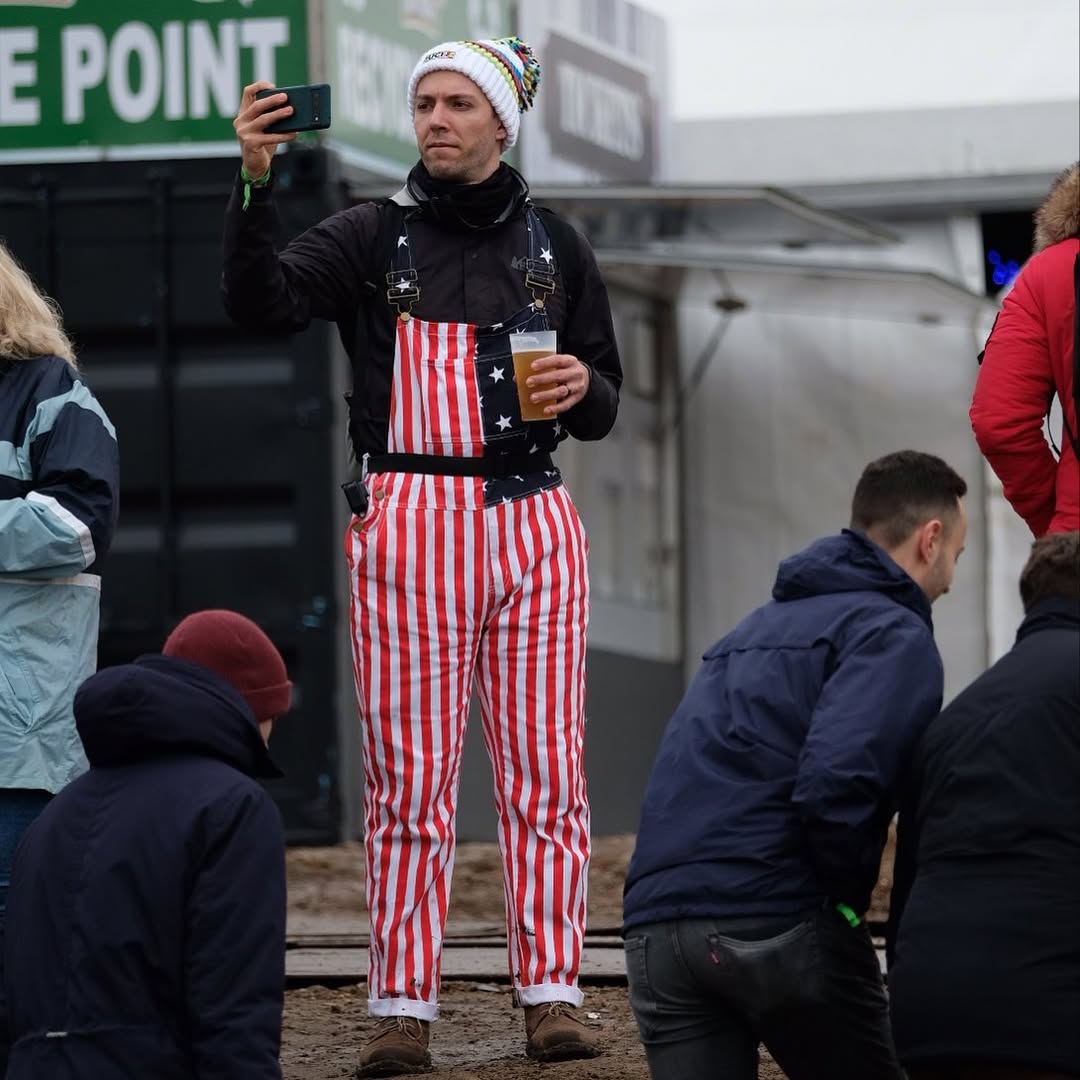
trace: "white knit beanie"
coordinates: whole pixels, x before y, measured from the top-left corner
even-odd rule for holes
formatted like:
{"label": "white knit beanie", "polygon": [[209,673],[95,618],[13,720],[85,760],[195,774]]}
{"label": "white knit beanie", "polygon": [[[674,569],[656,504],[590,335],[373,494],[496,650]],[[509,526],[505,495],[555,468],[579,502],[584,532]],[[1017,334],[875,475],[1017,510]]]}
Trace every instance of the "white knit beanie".
{"label": "white knit beanie", "polygon": [[540,66],[530,46],[517,37],[494,39],[451,41],[436,46],[424,54],[413,71],[408,87],[408,105],[410,116],[414,115],[417,85],[426,74],[439,70],[452,70],[463,74],[472,80],[487,97],[507,132],[505,148],[511,147],[517,142],[521,114],[533,104],[540,79]]}

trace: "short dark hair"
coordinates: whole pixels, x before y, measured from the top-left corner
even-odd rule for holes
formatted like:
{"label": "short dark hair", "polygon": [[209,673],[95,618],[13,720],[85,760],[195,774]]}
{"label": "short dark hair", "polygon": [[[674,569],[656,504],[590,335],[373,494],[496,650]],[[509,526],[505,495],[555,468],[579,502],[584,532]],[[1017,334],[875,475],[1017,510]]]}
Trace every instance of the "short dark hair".
{"label": "short dark hair", "polygon": [[967,493],[967,484],[949,465],[934,455],[911,450],[905,450],[886,455],[867,465],[855,489],[851,513],[851,528],[875,533],[883,546],[890,549],[900,546],[916,528],[932,518],[956,514],[958,500]]}
{"label": "short dark hair", "polygon": [[1029,558],[1020,576],[1019,586],[1025,613],[1038,602],[1050,596],[1059,596],[1080,603],[1080,531],[1047,534],[1034,542]]}

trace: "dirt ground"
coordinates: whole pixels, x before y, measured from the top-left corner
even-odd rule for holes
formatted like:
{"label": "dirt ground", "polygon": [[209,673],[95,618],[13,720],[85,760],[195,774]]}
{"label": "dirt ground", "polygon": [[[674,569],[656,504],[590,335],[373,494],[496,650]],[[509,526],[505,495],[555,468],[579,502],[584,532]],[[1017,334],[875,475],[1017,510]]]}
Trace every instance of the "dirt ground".
{"label": "dirt ground", "polygon": [[[511,1009],[509,992],[481,989],[479,984],[444,984],[439,1022],[433,1026],[431,1049],[436,1068],[425,1076],[448,1080],[648,1080],[648,1071],[624,988],[586,988],[585,1012],[600,1031],[606,1054],[588,1061],[538,1065],[524,1056],[524,1030],[520,1012]],[[366,989],[362,986],[336,989],[309,987],[287,993],[282,1052],[283,1080],[317,1080],[352,1077],[358,1050],[375,1023],[366,1017]],[[765,1056],[758,1080],[784,1080],[784,1074]]]}
{"label": "dirt ground", "polygon": [[[540,1066],[525,1058],[522,1014],[512,1008],[508,986],[474,982],[444,982],[440,1021],[433,1027],[432,1048],[435,1070],[427,1075],[442,1080],[625,1080],[648,1080],[647,1068],[624,987],[585,986],[584,1017],[601,1031],[605,1054],[595,1060]],[[360,1046],[375,1024],[366,1015],[366,987],[362,984],[335,988],[312,986],[287,992],[282,1057],[284,1080],[327,1080],[352,1076]],[[362,845],[354,843],[327,848],[293,848],[288,853],[290,931],[331,927],[366,932]],[[502,929],[504,917],[499,855],[496,845],[473,843],[459,846],[451,896],[448,931],[463,924]],[[590,876],[588,915],[590,931],[615,930],[621,923],[621,891],[633,844],[633,836],[595,838]],[[887,850],[871,914],[884,916],[891,879],[891,845]],[[784,1074],[763,1051],[759,1080],[784,1080]]]}

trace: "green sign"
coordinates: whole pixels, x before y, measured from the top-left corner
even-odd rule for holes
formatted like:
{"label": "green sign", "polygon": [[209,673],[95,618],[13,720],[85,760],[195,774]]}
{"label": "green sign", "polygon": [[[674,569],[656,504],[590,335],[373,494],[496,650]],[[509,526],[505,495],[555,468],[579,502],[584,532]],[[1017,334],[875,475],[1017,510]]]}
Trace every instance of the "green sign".
{"label": "green sign", "polygon": [[49,151],[64,150],[51,156],[89,156],[115,148],[145,148],[180,156],[214,149],[206,144],[232,144],[232,124],[244,85],[261,78],[283,86],[308,81],[306,0],[0,0],[0,158],[49,158]]}
{"label": "green sign", "polygon": [[380,172],[399,175],[416,160],[417,150],[406,99],[410,74],[421,55],[433,45],[448,40],[509,36],[515,32],[510,0],[325,0],[325,46],[328,74],[333,94],[333,120],[329,135],[336,149],[359,163]]}

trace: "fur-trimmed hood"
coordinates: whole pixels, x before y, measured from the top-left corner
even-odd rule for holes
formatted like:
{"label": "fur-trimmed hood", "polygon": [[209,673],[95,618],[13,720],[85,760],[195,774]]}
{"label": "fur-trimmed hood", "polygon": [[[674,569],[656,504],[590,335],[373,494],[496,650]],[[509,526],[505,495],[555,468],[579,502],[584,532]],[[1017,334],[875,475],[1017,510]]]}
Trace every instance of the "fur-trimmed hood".
{"label": "fur-trimmed hood", "polygon": [[1038,252],[1052,245],[1080,235],[1080,161],[1066,170],[1056,179],[1044,201],[1035,214],[1034,252]]}

